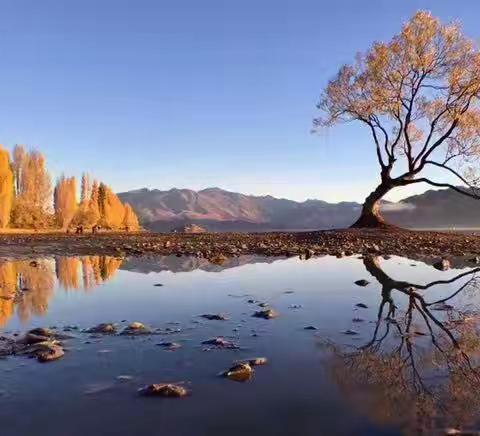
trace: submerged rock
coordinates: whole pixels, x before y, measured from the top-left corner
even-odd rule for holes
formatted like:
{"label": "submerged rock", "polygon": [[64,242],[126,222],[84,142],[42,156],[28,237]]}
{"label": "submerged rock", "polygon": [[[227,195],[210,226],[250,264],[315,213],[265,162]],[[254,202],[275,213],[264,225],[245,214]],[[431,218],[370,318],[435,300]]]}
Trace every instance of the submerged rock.
{"label": "submerged rock", "polygon": [[37,328],[35,328],[30,330],[28,333],[29,334],[37,335],[38,336],[51,337],[55,336],[55,334],[52,329],[41,327]]}
{"label": "submerged rock", "polygon": [[346,330],[342,332],[342,333],[346,335],[356,335],[360,334],[356,331],[349,329]]}
{"label": "submerged rock", "polygon": [[268,359],[265,357],[256,357],[254,358],[250,358],[239,361],[239,363],[247,363],[251,366],[262,366],[267,364],[268,363]]}
{"label": "submerged rock", "polygon": [[234,365],[228,370],[222,373],[223,376],[231,380],[235,381],[244,382],[252,378],[253,373],[253,369],[249,363],[244,362],[240,363]]}
{"label": "submerged rock", "polygon": [[156,344],[156,345],[168,350],[173,351],[177,350],[177,349],[181,348],[181,345],[179,343],[173,342],[163,342]]}
{"label": "submerged rock", "polygon": [[175,384],[152,384],[140,389],[139,392],[141,395],[148,396],[156,396],[168,398],[179,398],[187,396],[189,392],[182,386]]}
{"label": "submerged rock", "polygon": [[304,327],[304,330],[318,330],[318,328],[312,325],[311,325]]}
{"label": "submerged rock", "polygon": [[116,333],[117,329],[115,325],[111,323],[101,323],[96,326],[90,328],[85,331],[88,333],[95,333],[108,334],[112,334]]}
{"label": "submerged rock", "polygon": [[128,325],[128,326],[124,328],[120,334],[123,335],[145,335],[152,334],[152,330],[143,324],[139,322],[133,322]]}
{"label": "submerged rock", "polygon": [[254,317],[266,319],[272,319],[277,317],[279,315],[278,314],[275,310],[271,309],[265,309],[267,310],[263,310],[255,312],[252,316]]}
{"label": "submerged rock", "polygon": [[35,349],[28,353],[35,356],[39,362],[48,362],[56,360],[64,356],[64,351],[60,345],[53,342],[48,342],[44,342],[38,343],[34,345]]}
{"label": "submerged rock", "polygon": [[201,317],[208,320],[217,320],[224,321],[229,319],[227,315],[219,313],[220,314],[202,314]]}
{"label": "submerged rock", "polygon": [[24,338],[18,341],[29,345],[47,341],[50,339],[48,336],[44,336],[38,335],[31,333],[27,333]]}
{"label": "submerged rock", "polygon": [[118,375],[116,378],[116,380],[123,382],[125,382],[133,380],[133,376],[129,375]]}
{"label": "submerged rock", "polygon": [[19,344],[31,345],[44,342],[50,341],[53,339],[70,339],[73,337],[67,334],[57,333],[47,328],[36,328],[27,332],[24,337],[16,341],[18,345]]}
{"label": "submerged rock", "polygon": [[232,342],[227,340],[222,337],[216,337],[202,342],[203,345],[209,345],[213,346],[217,348],[238,349],[239,348],[237,345]]}

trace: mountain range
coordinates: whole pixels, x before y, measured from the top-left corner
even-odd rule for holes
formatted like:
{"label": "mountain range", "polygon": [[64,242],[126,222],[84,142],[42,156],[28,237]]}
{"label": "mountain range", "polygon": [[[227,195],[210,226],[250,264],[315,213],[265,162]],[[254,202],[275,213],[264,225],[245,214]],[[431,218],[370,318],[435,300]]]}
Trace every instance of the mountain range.
{"label": "mountain range", "polygon": [[[266,196],[245,195],[216,188],[210,188],[197,191],[176,188],[165,191],[145,188],[117,194],[123,202],[128,202],[136,211],[143,226],[149,230],[165,232],[181,226],[186,223],[197,224],[211,231],[255,231],[328,229],[348,227],[359,216],[361,204],[354,202],[329,203],[321,200],[309,200],[302,202]],[[450,189],[444,190],[431,190],[419,195],[409,197],[399,202],[382,202],[383,213],[389,222],[406,227],[417,228],[449,228],[453,227],[466,228],[480,227],[480,202],[460,194]]]}

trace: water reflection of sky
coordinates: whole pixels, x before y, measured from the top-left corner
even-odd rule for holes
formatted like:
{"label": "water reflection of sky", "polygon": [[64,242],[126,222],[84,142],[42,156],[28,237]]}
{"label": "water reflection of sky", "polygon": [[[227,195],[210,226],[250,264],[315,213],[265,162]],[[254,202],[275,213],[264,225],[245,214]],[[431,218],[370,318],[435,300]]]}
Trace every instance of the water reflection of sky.
{"label": "water reflection of sky", "polygon": [[[65,417],[48,435],[63,435],[68,419],[76,419],[77,409],[90,414],[104,434],[148,434],[161,410],[162,429],[174,434],[242,434],[248,432],[268,434],[396,434],[412,423],[373,416],[370,408],[359,406],[374,401],[378,386],[368,385],[375,378],[371,373],[366,383],[362,378],[368,372],[363,353],[359,362],[357,352],[374,340],[368,356],[388,360],[403,342],[401,352],[412,350],[422,377],[439,379],[445,375],[444,364],[452,363],[463,370],[462,362],[446,362],[441,356],[432,354],[436,341],[453,356],[459,355],[449,338],[434,320],[454,328],[453,337],[461,341],[476,330],[477,295],[474,269],[467,263],[460,268],[442,272],[425,263],[396,257],[371,259],[322,257],[307,260],[289,259],[236,258],[221,266],[211,266],[193,259],[168,257],[148,260],[89,257],[39,260],[37,265],[16,262],[0,265],[3,280],[2,295],[18,294],[12,300],[2,299],[5,330],[9,331],[37,326],[56,326],[77,325],[82,329],[103,322],[140,321],[154,328],[176,327],[181,331],[167,337],[184,345],[175,353],[162,352],[154,343],[166,338],[146,338],[133,341],[119,337],[95,339],[87,347],[80,336],[64,359],[43,369],[30,362],[19,368],[12,360],[0,364],[15,372],[6,379],[6,389],[17,394],[9,397],[4,413],[25,409],[31,401],[29,395],[44,396],[46,387],[37,377],[40,370],[62,397],[69,396],[62,410]],[[186,380],[194,386],[195,394],[179,407],[173,403],[139,404],[131,398],[132,387],[111,385],[116,375],[133,374],[136,384],[158,381]],[[272,363],[256,372],[255,379],[246,386],[232,385],[216,378],[217,372],[231,364],[234,358],[265,355]],[[415,291],[427,301],[435,301],[462,289],[449,303],[453,308],[445,311],[431,311],[432,336],[417,307],[408,312],[413,297],[404,291],[409,283],[424,287],[437,280],[452,282]],[[243,347],[236,353],[225,351],[204,352],[200,343],[213,336],[226,336]],[[270,304],[281,315],[276,319],[267,321],[250,316],[259,308],[250,299]],[[35,425],[47,425],[46,418],[38,411],[32,414],[32,424],[18,424],[18,434],[31,434]],[[228,312],[230,320],[223,322],[201,320],[198,314]],[[85,422],[69,433],[74,435],[91,432],[94,427]],[[103,405],[104,419],[117,419],[107,430],[96,410]],[[92,385],[109,387],[105,392],[85,398],[85,390],[96,392]],[[423,334],[414,337],[404,332],[411,313],[413,330]],[[412,405],[412,392],[406,390],[398,399]],[[470,316],[468,324],[450,324],[459,320],[460,313]],[[18,386],[21,379],[31,381],[30,392]],[[372,282],[364,288],[353,284],[359,278]],[[121,414],[116,415],[107,402],[114,400]],[[422,396],[416,381],[413,385],[415,398]],[[29,290],[18,292],[20,279]],[[403,366],[395,378],[409,374]],[[304,331],[307,325],[314,325],[318,330]],[[355,331],[356,335],[345,335],[346,330]],[[192,420],[179,422],[187,414]],[[469,362],[476,366],[476,354]],[[355,307],[362,302],[367,308]],[[393,315],[386,310],[395,307]],[[401,412],[408,417],[409,409]]]}

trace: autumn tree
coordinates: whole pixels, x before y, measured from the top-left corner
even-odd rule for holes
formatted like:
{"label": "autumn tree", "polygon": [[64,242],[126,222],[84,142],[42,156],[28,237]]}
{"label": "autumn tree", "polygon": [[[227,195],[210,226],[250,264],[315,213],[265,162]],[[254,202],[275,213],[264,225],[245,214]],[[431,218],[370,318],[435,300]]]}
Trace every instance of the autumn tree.
{"label": "autumn tree", "polygon": [[67,229],[75,215],[77,209],[76,188],[76,182],[75,177],[66,178],[66,177],[62,175],[57,182],[54,193],[54,206],[58,224],[60,225],[62,229]]}
{"label": "autumn tree", "polygon": [[97,224],[100,219],[99,198],[99,184],[97,180],[94,180],[92,184],[90,195],[89,206],[89,218],[91,225]]}
{"label": "autumn tree", "polygon": [[117,196],[108,186],[103,183],[99,185],[98,195],[99,209],[101,218],[99,223],[104,227],[112,229],[117,229],[121,227],[124,220],[125,213],[124,206]]}
{"label": "autumn tree", "polygon": [[84,226],[88,226],[87,227],[95,225],[99,218],[99,217],[95,212],[91,210],[93,206],[91,200],[91,189],[90,179],[88,174],[84,173],[81,180],[80,203],[75,215],[72,221],[72,224]]}
{"label": "autumn tree", "polygon": [[124,210],[123,227],[131,229],[138,229],[139,225],[138,218],[133,209],[127,202],[124,206]]}
{"label": "autumn tree", "polygon": [[86,206],[87,208],[90,197],[90,190],[91,188],[90,183],[89,176],[87,173],[83,173],[81,181],[81,189],[80,202],[81,206]]}
{"label": "autumn tree", "polygon": [[10,163],[9,152],[0,146],[0,228],[5,229],[8,225],[10,220],[10,216],[14,194],[13,173]]}
{"label": "autumn tree", "polygon": [[[318,106],[324,112],[315,122],[316,126],[324,127],[343,122],[357,121],[370,131],[380,170],[380,183],[365,200],[361,215],[353,227],[378,227],[386,225],[379,211],[379,201],[394,188],[423,182],[436,187],[446,187],[476,199],[480,198],[479,181],[474,168],[479,155],[480,137],[480,113],[478,101],[480,90],[480,54],[477,47],[463,35],[457,24],[443,25],[429,13],[421,11],[415,14],[411,20],[404,25],[402,30],[388,42],[376,43],[364,54],[360,54],[354,64],[343,66],[324,91]],[[426,174],[432,168],[443,171],[447,178],[458,182],[436,181]]]}
{"label": "autumn tree", "polygon": [[13,158],[12,167],[15,178],[15,191],[16,195],[12,215],[12,223],[17,227],[23,227],[27,228],[34,227],[46,227],[50,224],[51,206],[51,179],[47,169],[45,157],[39,152],[35,150],[27,152],[22,145],[15,145],[13,152]]}
{"label": "autumn tree", "polygon": [[15,186],[16,194],[19,195],[21,190],[22,183],[23,173],[25,169],[25,163],[27,158],[27,154],[23,145],[16,144],[13,150],[13,157],[12,168],[14,172]]}

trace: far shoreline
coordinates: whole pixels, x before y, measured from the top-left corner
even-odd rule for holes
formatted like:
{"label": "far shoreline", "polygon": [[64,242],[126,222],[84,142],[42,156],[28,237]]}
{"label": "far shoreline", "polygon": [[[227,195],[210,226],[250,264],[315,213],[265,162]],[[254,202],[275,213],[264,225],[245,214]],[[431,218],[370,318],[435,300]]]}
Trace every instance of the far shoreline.
{"label": "far shoreline", "polygon": [[0,233],[0,258],[29,258],[55,256],[108,255],[117,257],[136,256],[164,256],[169,255],[202,257],[221,264],[223,259],[242,255],[285,256],[300,256],[306,258],[318,255],[333,255],[339,257],[355,255],[383,256],[394,255],[412,258],[435,257],[439,258],[458,257],[470,258],[472,263],[480,262],[480,236],[463,229],[437,231],[398,229],[391,230],[349,229],[292,232],[236,233],[153,233],[146,231],[86,233],[79,235],[56,230],[32,232],[23,230],[12,229],[7,232]]}

